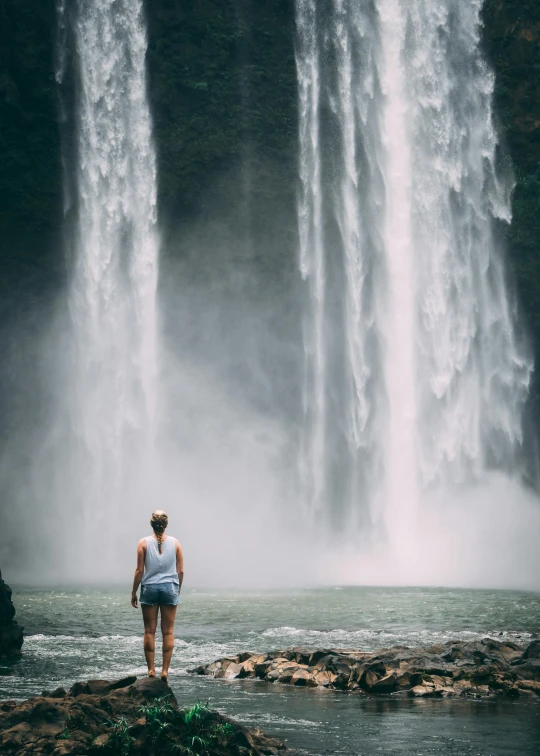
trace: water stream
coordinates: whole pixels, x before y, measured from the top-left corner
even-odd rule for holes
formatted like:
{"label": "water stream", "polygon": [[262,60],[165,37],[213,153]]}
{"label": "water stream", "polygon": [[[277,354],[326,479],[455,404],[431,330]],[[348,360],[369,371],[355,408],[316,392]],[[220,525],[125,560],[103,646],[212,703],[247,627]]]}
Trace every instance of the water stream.
{"label": "water stream", "polygon": [[[69,294],[69,310],[73,326],[74,346],[70,380],[71,451],[67,458],[78,511],[88,538],[105,524],[115,529],[137,501],[147,501],[155,485],[155,452],[158,362],[156,296],[159,242],[156,226],[156,160],[146,88],[145,58],[147,41],[141,0],[80,0],[60,28],[70,23],[77,54],[76,119],[75,228],[71,242],[73,263]],[[60,39],[60,45],[67,44],[65,33]]]}
{"label": "water stream", "polygon": [[301,476],[305,505],[315,519],[342,533],[348,530],[357,541],[386,534],[395,553],[410,547],[431,498],[483,483],[494,469],[517,481],[521,473],[522,417],[533,363],[517,332],[514,303],[508,293],[496,223],[510,221],[511,178],[506,171],[493,122],[492,103],[494,77],[481,52],[481,0],[463,3],[452,0],[297,0],[297,62],[299,85],[300,192],[299,197],[300,270],[306,282],[304,425]]}

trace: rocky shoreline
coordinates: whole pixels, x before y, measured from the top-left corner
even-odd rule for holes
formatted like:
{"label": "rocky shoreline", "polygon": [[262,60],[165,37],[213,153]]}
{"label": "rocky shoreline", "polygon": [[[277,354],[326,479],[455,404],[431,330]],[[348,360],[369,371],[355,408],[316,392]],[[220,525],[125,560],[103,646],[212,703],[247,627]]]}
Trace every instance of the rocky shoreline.
{"label": "rocky shoreline", "polygon": [[259,729],[249,729],[199,703],[188,709],[180,709],[172,690],[158,679],[128,677],[114,682],[99,680],[77,683],[67,692],[61,688],[21,702],[9,701],[0,702],[0,752],[9,756],[23,754],[65,756],[159,756],[173,754],[189,756],[274,756],[285,748],[283,744],[268,737]]}
{"label": "rocky shoreline", "polygon": [[11,599],[12,593],[11,589],[4,581],[0,572],[0,659],[20,658],[23,641],[23,628],[14,620],[15,612],[15,608]]}
{"label": "rocky shoreline", "polygon": [[525,649],[514,643],[486,638],[475,642],[451,641],[424,649],[400,646],[369,652],[333,648],[329,649],[292,648],[261,654],[246,652],[222,658],[188,671],[193,673],[228,680],[251,678],[306,687],[321,687],[372,695],[389,694],[416,697],[439,697],[466,696],[478,698],[497,696],[517,697],[524,696],[540,696],[540,640],[532,641]]}

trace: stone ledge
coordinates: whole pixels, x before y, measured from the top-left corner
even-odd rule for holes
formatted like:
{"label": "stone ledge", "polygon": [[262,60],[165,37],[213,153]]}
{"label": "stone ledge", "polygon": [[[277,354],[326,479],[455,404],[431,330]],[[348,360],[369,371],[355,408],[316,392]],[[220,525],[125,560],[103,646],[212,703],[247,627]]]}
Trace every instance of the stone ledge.
{"label": "stone ledge", "polygon": [[501,695],[511,697],[540,695],[540,640],[533,641],[524,649],[515,644],[486,638],[475,642],[451,641],[424,649],[398,646],[373,652],[332,648],[328,649],[292,648],[260,654],[248,652],[222,658],[189,670],[193,673],[228,680],[250,678],[308,687],[321,687],[374,695],[387,694],[404,694],[414,697],[440,697],[463,696],[480,698]]}
{"label": "stone ledge", "polygon": [[115,682],[96,680],[76,683],[68,693],[62,687],[22,702],[8,701],[0,702],[0,752],[9,756],[23,754],[52,754],[56,756],[144,756],[172,754],[190,756],[197,752],[210,756],[275,756],[285,748],[283,744],[266,736],[261,730],[245,728],[236,722],[199,704],[187,710],[181,710],[170,687],[158,679],[127,677]]}

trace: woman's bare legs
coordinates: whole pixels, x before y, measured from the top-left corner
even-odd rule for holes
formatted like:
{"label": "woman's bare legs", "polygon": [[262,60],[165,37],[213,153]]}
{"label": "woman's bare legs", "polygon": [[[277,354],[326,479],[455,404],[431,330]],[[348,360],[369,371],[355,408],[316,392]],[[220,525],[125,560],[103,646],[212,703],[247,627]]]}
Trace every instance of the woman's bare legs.
{"label": "woman's bare legs", "polygon": [[160,605],[161,621],[161,627],[163,638],[163,661],[161,678],[164,682],[168,683],[168,674],[174,646],[174,623],[177,609],[176,605]]}
{"label": "woman's bare legs", "polygon": [[156,677],[155,666],[155,635],[157,626],[158,610],[158,605],[149,605],[141,604],[144,624],[144,651],[148,668],[148,673],[149,677]]}

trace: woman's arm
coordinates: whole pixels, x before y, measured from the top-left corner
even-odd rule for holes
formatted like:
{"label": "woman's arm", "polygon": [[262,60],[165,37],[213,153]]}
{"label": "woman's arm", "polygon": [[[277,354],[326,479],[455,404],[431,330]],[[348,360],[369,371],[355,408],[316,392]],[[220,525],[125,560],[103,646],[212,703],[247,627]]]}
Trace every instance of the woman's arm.
{"label": "woman's arm", "polygon": [[146,549],[146,539],[141,539],[138,544],[137,549],[137,566],[134,574],[134,578],[131,599],[131,603],[134,608],[138,607],[137,591],[138,589],[144,574],[145,557]]}
{"label": "woman's arm", "polygon": [[183,553],[180,544],[176,539],[176,568],[178,576],[179,584],[179,590],[181,587],[183,582],[184,572],[184,566]]}

